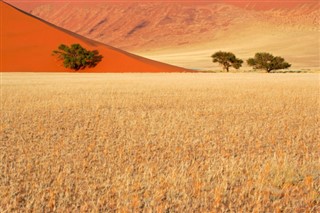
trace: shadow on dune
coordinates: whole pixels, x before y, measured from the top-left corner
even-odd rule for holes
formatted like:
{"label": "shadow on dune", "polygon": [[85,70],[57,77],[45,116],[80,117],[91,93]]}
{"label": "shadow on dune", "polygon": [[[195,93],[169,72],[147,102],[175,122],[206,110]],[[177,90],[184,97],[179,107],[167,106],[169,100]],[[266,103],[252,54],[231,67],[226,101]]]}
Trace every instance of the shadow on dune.
{"label": "shadow on dune", "polygon": [[102,55],[99,55],[99,51],[98,50],[94,50],[92,51],[94,55],[92,59],[88,65],[89,68],[91,68],[95,67],[98,63],[102,61],[103,57]]}

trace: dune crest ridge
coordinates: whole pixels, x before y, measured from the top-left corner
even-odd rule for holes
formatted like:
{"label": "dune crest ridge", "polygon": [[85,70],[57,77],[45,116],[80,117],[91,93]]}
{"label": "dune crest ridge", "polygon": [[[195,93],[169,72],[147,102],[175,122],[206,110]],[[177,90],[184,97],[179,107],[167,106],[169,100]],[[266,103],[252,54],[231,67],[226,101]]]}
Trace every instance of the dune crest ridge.
{"label": "dune crest ridge", "polygon": [[103,57],[102,61],[95,68],[86,68],[81,72],[183,72],[188,70],[178,67],[147,59],[89,39],[56,26],[26,13],[8,4],[0,1],[2,21],[1,38],[1,71],[8,72],[62,72],[73,71],[63,67],[61,62],[56,60],[58,59],[52,55],[52,51],[58,48],[59,45],[63,43],[69,45],[74,43],[78,43],[89,50],[98,50]]}
{"label": "dune crest ridge", "polygon": [[233,51],[239,58],[246,59],[253,56],[255,52],[265,51],[282,56],[292,63],[294,68],[319,67],[319,26],[320,16],[319,1],[315,0],[278,1],[262,0],[249,0],[233,1],[229,0],[209,1],[193,1],[139,1],[139,3],[124,1],[114,1],[110,2],[102,1],[86,2],[82,1],[60,2],[42,2],[27,10],[34,15],[76,33],[103,43],[155,60],[190,68],[212,69],[215,65],[211,63],[210,55],[219,50]]}

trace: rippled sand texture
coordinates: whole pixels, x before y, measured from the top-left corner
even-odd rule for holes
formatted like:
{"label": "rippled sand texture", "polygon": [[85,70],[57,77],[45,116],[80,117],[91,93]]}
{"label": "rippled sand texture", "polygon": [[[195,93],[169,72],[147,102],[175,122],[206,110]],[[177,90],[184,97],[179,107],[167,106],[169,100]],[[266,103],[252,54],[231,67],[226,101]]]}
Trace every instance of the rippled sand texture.
{"label": "rippled sand texture", "polygon": [[80,44],[89,50],[98,50],[103,57],[101,62],[95,67],[90,69],[81,70],[87,72],[182,72],[187,70],[181,68],[146,59],[120,50],[86,38],[52,25],[52,24],[45,22],[16,9],[5,3],[0,2],[2,23],[1,26],[1,60],[0,71],[21,72],[62,72],[71,71],[64,68],[61,61],[57,61],[56,57],[52,56],[52,51],[57,49],[60,44],[65,44],[70,45],[76,43]]}
{"label": "rippled sand texture", "polygon": [[199,69],[217,69],[218,67],[212,63],[210,57],[217,50],[233,51],[238,57],[245,59],[252,56],[257,52],[266,51],[283,57],[293,64],[292,69],[319,69],[320,48],[319,41],[319,25],[320,9],[318,0],[280,1],[225,1],[200,2],[196,1],[162,2],[158,1],[148,3],[141,1],[132,3],[128,2],[115,2],[107,3],[99,2],[90,3],[86,2],[56,3],[49,2],[41,3],[27,9],[33,14],[59,26],[93,39],[143,56],[184,67]]}

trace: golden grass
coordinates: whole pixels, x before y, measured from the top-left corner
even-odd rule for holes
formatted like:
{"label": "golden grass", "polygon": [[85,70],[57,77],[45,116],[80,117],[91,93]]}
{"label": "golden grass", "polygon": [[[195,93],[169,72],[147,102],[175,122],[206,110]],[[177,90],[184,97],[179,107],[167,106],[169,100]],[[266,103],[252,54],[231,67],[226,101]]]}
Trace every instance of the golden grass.
{"label": "golden grass", "polygon": [[319,81],[319,74],[264,74],[260,73],[222,74],[193,73],[187,74],[45,74],[1,73],[1,131],[0,154],[0,212],[26,211],[47,212],[51,211],[64,212],[76,211],[111,212],[253,212],[320,212],[320,204]]}

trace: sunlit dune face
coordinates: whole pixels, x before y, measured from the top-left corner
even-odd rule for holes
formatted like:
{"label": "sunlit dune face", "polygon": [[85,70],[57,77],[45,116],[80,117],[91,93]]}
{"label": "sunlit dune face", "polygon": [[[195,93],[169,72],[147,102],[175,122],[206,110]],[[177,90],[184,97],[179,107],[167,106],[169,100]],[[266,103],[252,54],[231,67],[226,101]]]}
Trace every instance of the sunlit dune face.
{"label": "sunlit dune face", "polygon": [[[216,0],[206,1],[189,0],[185,0],[182,2],[192,5],[204,5],[209,4],[213,2],[218,3],[225,3],[236,6],[244,8],[251,8],[257,10],[267,10],[276,8],[277,9],[284,9],[293,8],[304,3],[316,3],[318,0],[294,0],[296,1],[288,0],[277,1],[263,0],[244,0],[240,1],[230,0],[224,0],[214,1]],[[59,2],[52,0],[51,1],[35,0],[23,1],[23,2],[15,0],[8,0],[6,1],[24,10],[29,11],[40,5],[51,3],[55,3],[62,4],[67,3],[87,5],[101,3],[107,2],[103,0],[96,0],[93,2],[87,1],[71,0],[59,1]],[[178,2],[180,1],[170,0],[140,0],[139,3],[152,2],[164,2],[169,3]],[[111,2],[116,3],[123,2],[125,1],[119,0],[114,0]]]}
{"label": "sunlit dune face", "polygon": [[37,19],[17,10],[6,4],[1,2],[1,5],[3,21],[1,33],[2,41],[2,62],[1,71],[53,71],[57,72],[66,71],[70,71],[63,67],[61,62],[57,61],[57,58],[52,56],[52,51],[58,48],[59,45],[63,43],[69,45],[74,43],[78,43],[88,49],[94,50],[98,50],[103,57],[102,61],[94,68],[83,71],[96,72],[170,72],[185,71],[184,69],[145,59],[116,49],[85,38],[56,27]]}
{"label": "sunlit dune face", "polygon": [[[184,67],[195,69],[220,69],[210,61],[210,56],[215,52],[221,50],[233,52],[239,57],[245,60],[260,51],[270,52],[283,57],[293,64],[292,69],[319,67],[319,51],[318,26],[320,14],[318,1],[271,1],[266,0],[252,1],[230,1],[223,1],[142,1],[136,2],[114,1],[110,2],[100,1],[89,2],[75,1],[64,2],[60,1],[32,2],[32,14],[59,26],[100,42],[152,59]],[[19,2],[20,7],[27,7],[26,3]]]}

